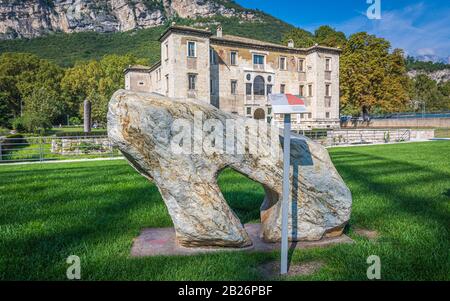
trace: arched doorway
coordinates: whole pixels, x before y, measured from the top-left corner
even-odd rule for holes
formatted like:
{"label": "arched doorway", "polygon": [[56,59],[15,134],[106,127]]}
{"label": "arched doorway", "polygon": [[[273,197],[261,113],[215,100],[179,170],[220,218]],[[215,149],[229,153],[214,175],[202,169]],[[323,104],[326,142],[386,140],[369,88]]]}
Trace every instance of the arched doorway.
{"label": "arched doorway", "polygon": [[265,119],[265,111],[263,109],[259,108],[254,111],[254,119],[258,120],[262,120]]}

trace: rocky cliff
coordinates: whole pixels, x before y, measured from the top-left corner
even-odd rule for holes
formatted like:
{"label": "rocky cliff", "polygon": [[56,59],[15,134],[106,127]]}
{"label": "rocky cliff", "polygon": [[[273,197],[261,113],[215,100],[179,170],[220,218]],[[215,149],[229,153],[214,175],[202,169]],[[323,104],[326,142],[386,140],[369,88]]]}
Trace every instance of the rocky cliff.
{"label": "rocky cliff", "polygon": [[440,82],[445,82],[450,80],[450,69],[442,69],[444,70],[439,70],[431,72],[427,72],[422,70],[412,70],[408,72],[408,77],[413,78],[418,75],[420,74],[424,74],[431,78],[439,83]]}
{"label": "rocky cliff", "polygon": [[126,31],[134,29],[151,27],[161,25],[172,18],[177,17],[186,18],[211,17],[217,15],[228,17],[236,16],[242,19],[251,20],[257,18],[254,12],[245,10],[230,0],[0,0],[0,39],[30,38],[53,32],[78,32],[85,31],[108,32]]}

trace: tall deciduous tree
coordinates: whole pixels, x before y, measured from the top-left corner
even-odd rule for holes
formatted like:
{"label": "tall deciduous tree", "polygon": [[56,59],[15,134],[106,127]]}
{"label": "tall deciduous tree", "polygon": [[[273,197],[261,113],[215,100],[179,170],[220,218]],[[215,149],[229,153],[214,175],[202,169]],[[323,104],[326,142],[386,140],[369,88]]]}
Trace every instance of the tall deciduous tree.
{"label": "tall deciduous tree", "polygon": [[340,74],[341,88],[341,112],[352,114],[359,114],[361,111],[363,115],[375,112],[379,113],[388,112],[396,112],[404,110],[409,99],[407,87],[407,79],[404,59],[400,50],[395,50],[390,54],[390,43],[384,39],[362,32],[351,36],[345,46],[341,58]]}
{"label": "tall deciduous tree", "polygon": [[295,28],[283,36],[282,43],[286,45],[288,41],[292,39],[294,41],[295,47],[305,48],[313,46],[316,43],[313,34],[305,30],[299,28]]}
{"label": "tall deciduous tree", "polygon": [[58,94],[60,80],[63,74],[63,70],[56,65],[48,61],[41,59],[34,55],[23,53],[3,53],[0,57],[0,125],[10,127],[12,119],[21,115],[27,105],[26,98],[33,94],[37,88],[43,88],[54,91]]}
{"label": "tall deciduous tree", "polygon": [[59,93],[54,90],[47,87],[36,87],[31,91],[33,92],[25,96],[25,103],[26,103],[24,115],[23,117],[25,125],[28,131],[37,131],[51,128],[54,120],[64,111],[64,103],[60,99]]}
{"label": "tall deciduous tree", "polygon": [[74,67],[67,69],[61,84],[62,89],[69,105],[70,114],[82,116],[81,112],[84,99],[88,98],[92,104],[92,120],[99,122],[106,122],[107,106],[110,98],[116,89],[122,88],[124,84],[123,71],[128,65],[136,64],[145,62],[129,55],[122,56],[114,55],[109,55],[104,57],[99,61],[78,62]]}
{"label": "tall deciduous tree", "polygon": [[437,82],[433,80],[424,74],[420,74],[412,79],[411,86],[411,98],[417,103],[425,106],[426,111],[435,111],[450,110],[450,82],[437,84]]}
{"label": "tall deciduous tree", "polygon": [[314,40],[320,45],[332,47],[337,47],[341,48],[344,47],[347,41],[346,35],[343,32],[337,31],[333,28],[329,26],[323,25],[325,26],[321,26],[315,30],[314,36]]}

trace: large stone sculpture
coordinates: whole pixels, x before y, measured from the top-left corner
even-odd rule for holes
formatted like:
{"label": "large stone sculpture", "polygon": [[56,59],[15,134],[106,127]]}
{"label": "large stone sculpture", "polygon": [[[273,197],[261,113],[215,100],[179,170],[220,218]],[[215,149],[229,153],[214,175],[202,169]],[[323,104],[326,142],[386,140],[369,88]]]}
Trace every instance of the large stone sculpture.
{"label": "large stone sculpture", "polygon": [[[119,90],[113,95],[109,104],[108,119],[108,135],[134,168],[144,176],[157,185],[175,226],[177,240],[180,245],[187,247],[215,246],[222,247],[246,247],[252,244],[243,226],[226,202],[217,184],[217,175],[225,168],[231,168],[262,184],[266,194],[261,207],[262,239],[271,242],[279,241],[281,236],[282,148],[283,139],[280,130],[268,125],[271,137],[262,134],[255,139],[251,137],[243,138],[238,135],[229,137],[240,128],[230,129],[229,124],[256,124],[262,127],[268,124],[224,112],[202,101],[169,99],[156,94],[134,92]],[[291,145],[291,200],[289,216],[289,237],[291,241],[312,240],[341,235],[344,228],[350,217],[352,200],[351,193],[334,167],[325,148],[318,144],[302,136],[294,135]],[[224,138],[212,140],[212,145],[216,147],[231,143],[245,145],[245,152],[239,153],[197,151],[180,153],[173,150],[175,138],[179,138],[183,130],[187,133],[210,135],[213,131],[220,131]],[[199,146],[194,137],[192,140],[182,139],[179,146],[195,148]],[[198,129],[198,116],[202,116],[203,128]],[[216,121],[208,125],[207,119]],[[223,125],[223,129],[217,125],[218,121]],[[257,154],[249,151],[257,148]]]}

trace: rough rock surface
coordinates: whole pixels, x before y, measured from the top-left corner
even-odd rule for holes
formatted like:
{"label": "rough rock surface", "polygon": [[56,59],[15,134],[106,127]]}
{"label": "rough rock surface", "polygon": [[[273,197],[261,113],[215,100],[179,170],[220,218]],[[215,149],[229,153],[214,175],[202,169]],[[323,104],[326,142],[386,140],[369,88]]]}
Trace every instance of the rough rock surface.
{"label": "rough rock surface", "polygon": [[[174,127],[174,121],[182,118],[195,130],[195,114],[203,113],[203,121],[215,119],[226,125],[227,121],[246,122],[260,126],[267,125],[262,122],[226,113],[204,102],[191,100],[175,100],[149,93],[142,93],[120,90],[113,95],[109,104],[108,119],[108,135],[138,172],[157,185],[174,223],[178,242],[183,246],[208,246],[243,247],[251,245],[251,241],[243,226],[227,204],[216,182],[217,177],[222,169],[229,167],[262,184],[267,193],[261,207],[262,236],[265,241],[274,242],[280,240],[281,224],[282,160],[282,138],[278,129],[272,127],[278,146],[274,157],[268,137],[257,137],[258,154],[247,152],[241,155],[215,152],[211,153],[175,154],[171,149],[171,143],[181,129]],[[344,227],[350,218],[352,198],[351,193],[334,167],[325,148],[304,137],[294,135],[291,145],[291,203],[289,207],[289,240],[318,240],[322,238],[341,235]],[[247,138],[246,149],[252,149],[254,140]],[[223,141],[227,141],[226,135],[231,136],[225,128]],[[240,142],[237,134],[233,140],[236,144]],[[210,132],[206,126],[203,130],[206,135]]]}
{"label": "rough rock surface", "polygon": [[252,12],[242,9],[236,5],[232,7],[227,5],[227,0],[220,1],[210,0],[44,0],[26,0],[22,1],[12,0],[0,1],[0,39],[27,38],[37,37],[50,32],[64,32],[68,33],[85,31],[110,32],[125,31],[162,25],[169,19],[176,16],[184,18],[209,17],[216,15],[228,17],[235,16],[244,19],[252,19],[256,16]]}
{"label": "rough rock surface", "polygon": [[450,69],[442,69],[444,70],[439,70],[431,72],[426,72],[422,70],[412,70],[408,72],[408,77],[413,78],[420,74],[422,74],[426,75],[433,80],[437,81],[438,83],[442,82],[446,82],[450,80]]}

